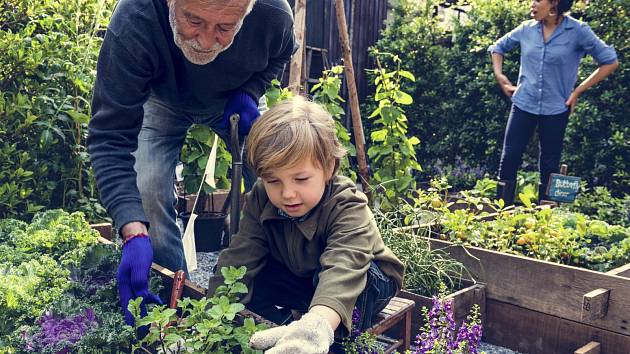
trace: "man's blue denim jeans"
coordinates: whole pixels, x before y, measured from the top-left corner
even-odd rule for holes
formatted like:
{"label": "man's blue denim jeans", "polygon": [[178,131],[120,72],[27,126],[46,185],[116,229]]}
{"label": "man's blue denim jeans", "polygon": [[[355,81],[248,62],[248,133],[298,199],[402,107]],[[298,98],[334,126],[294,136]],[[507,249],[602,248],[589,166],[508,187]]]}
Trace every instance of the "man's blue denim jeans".
{"label": "man's blue denim jeans", "polygon": [[561,156],[564,135],[568,121],[569,111],[555,115],[537,115],[526,112],[513,105],[511,111],[506,128],[501,159],[499,169],[499,180],[515,180],[518,169],[522,162],[522,156],[528,142],[531,138],[537,125],[538,126],[539,144],[539,167],[541,183],[546,186],[550,174],[558,172]]}
{"label": "man's blue denim jeans", "polygon": [[[174,186],[175,167],[178,161],[187,131],[192,124],[203,124],[208,126],[216,132],[224,141],[229,142],[229,129],[220,129],[221,114],[202,114],[188,112],[172,108],[152,97],[144,105],[144,114],[143,125],[138,137],[138,147],[134,154],[136,160],[134,168],[137,174],[137,185],[140,192],[145,213],[150,223],[149,232],[151,236],[154,253],[154,262],[171,270],[176,271],[181,269],[187,271],[180,230],[176,222],[176,196]],[[247,166],[242,170],[246,189],[249,190],[257,178]]]}
{"label": "man's blue denim jeans", "polygon": [[[250,310],[278,324],[284,324],[292,320],[290,309],[304,313],[307,312],[317,285],[317,277],[299,277],[295,275],[283,264],[268,257],[267,263],[254,280],[254,286],[251,301],[245,306]],[[383,273],[375,262],[371,262],[367,275],[366,286],[357,299],[355,306],[360,315],[360,322],[356,325],[361,331],[369,328],[373,323],[374,318],[388,303],[398,290],[395,281]],[[283,307],[279,309],[275,306]]]}

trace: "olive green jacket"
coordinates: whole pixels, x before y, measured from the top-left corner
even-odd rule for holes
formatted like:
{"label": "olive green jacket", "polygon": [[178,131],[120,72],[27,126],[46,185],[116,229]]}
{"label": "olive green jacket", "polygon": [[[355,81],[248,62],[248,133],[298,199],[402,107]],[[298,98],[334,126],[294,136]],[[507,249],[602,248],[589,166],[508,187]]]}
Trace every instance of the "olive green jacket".
{"label": "olive green jacket", "polygon": [[[277,208],[270,201],[260,179],[246,196],[243,214],[237,234],[233,236],[229,247],[220,254],[217,269],[227,266],[247,266],[247,272],[244,281],[251,292],[242,300],[246,304],[251,297],[254,278],[265,265],[267,257],[271,257],[285,265],[296,275],[302,277],[312,277],[318,272],[319,282],[310,305],[324,305],[336,311],[340,316],[345,327],[350,330],[353,310],[356,300],[365,287],[370,261],[375,261],[382,271],[394,279],[400,290],[405,266],[384,244],[365,195],[357,189],[354,183],[347,177],[336,176],[327,184],[321,202],[301,221],[280,215]],[[211,280],[208,294],[214,294],[215,289],[223,282],[219,271]]]}

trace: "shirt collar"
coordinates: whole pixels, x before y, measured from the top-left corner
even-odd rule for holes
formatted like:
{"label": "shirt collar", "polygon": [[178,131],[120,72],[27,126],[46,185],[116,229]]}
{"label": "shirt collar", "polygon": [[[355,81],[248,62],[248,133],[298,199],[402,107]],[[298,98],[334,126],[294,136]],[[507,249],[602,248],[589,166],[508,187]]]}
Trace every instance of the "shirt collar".
{"label": "shirt collar", "polygon": [[[561,24],[560,24],[563,28],[564,29],[572,29],[575,25],[575,19],[574,21],[571,17],[571,21],[569,15],[565,15],[567,16],[563,16],[563,19]],[[542,29],[542,23],[541,21],[531,20],[530,24],[528,25],[531,27],[536,27],[540,29]]]}

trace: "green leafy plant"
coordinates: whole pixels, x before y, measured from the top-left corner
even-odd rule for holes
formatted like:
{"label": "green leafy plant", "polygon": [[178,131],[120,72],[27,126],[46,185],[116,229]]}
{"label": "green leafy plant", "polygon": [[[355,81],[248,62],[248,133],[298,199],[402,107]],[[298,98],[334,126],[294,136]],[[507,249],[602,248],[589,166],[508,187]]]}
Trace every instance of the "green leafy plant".
{"label": "green leafy plant", "polygon": [[625,194],[624,198],[615,198],[607,188],[602,186],[597,186],[589,190],[584,182],[581,187],[581,191],[573,204],[562,204],[561,207],[573,211],[579,212],[607,222],[611,224],[621,225],[626,227],[630,227],[630,195]]}
{"label": "green leafy plant", "polygon": [[345,102],[339,94],[342,83],[341,77],[343,70],[343,66],[335,66],[329,70],[324,70],[321,77],[318,81],[311,89],[314,101],[322,105],[335,120],[337,137],[348,153],[341,163],[340,170],[341,174],[356,180],[356,173],[351,167],[349,160],[349,156],[356,156],[356,147],[352,144],[350,134],[342,123],[340,118],[345,114],[341,104]]}
{"label": "green leafy plant", "polygon": [[289,98],[293,96],[293,93],[287,88],[281,87],[281,83],[277,79],[273,79],[270,87],[265,93],[266,103],[269,108],[273,107],[277,103]]}
{"label": "green leafy plant", "polygon": [[28,219],[36,212],[44,208],[82,209],[93,221],[106,219],[106,212],[98,203],[97,194],[85,144],[91,107],[90,100],[101,36],[115,2],[111,0],[98,0],[73,2],[35,1],[9,1],[1,3],[2,13],[0,20],[0,52],[4,53],[0,60],[0,155],[0,216]]}
{"label": "green leafy plant", "polygon": [[132,348],[132,352],[151,352],[151,348],[160,350],[164,353],[190,352],[195,353],[232,353],[235,349],[242,353],[262,353],[248,347],[248,341],[253,333],[267,327],[260,324],[256,324],[252,318],[244,318],[241,326],[237,324],[239,313],[245,306],[237,302],[239,295],[247,293],[247,287],[241,281],[246,271],[245,267],[230,267],[221,269],[221,273],[224,278],[224,284],[218,287],[215,293],[212,297],[197,300],[185,298],[178,302],[178,308],[181,312],[181,318],[177,314],[177,310],[155,305],[144,318],[140,316],[140,305],[142,298],[131,300],[128,307],[135,319],[135,332],[140,334],[140,327],[149,326],[149,333],[142,338],[138,337]]}
{"label": "green leafy plant", "polygon": [[[113,353],[124,351],[130,345],[131,331],[123,329],[124,321],[119,306],[115,277],[121,252],[113,246],[96,243],[98,233],[91,229],[81,212],[70,213],[60,210],[51,210],[36,214],[30,223],[12,219],[0,220],[0,315],[5,320],[0,325],[0,352],[29,352],[56,353],[67,348],[79,353],[90,353],[96,350]],[[151,277],[151,287],[152,291],[160,291],[155,277]]]}
{"label": "green leafy plant", "polygon": [[620,251],[627,249],[630,239],[630,229],[619,225],[611,225],[603,221],[591,219],[582,214],[559,209],[537,209],[524,198],[524,207],[518,207],[512,211],[500,211],[495,218],[487,220],[476,217],[466,210],[445,211],[441,224],[437,227],[440,236],[451,241],[508,253],[520,254],[534,258],[601,271],[606,271],[625,264],[629,258]]}
{"label": "green leafy plant", "polygon": [[[401,69],[401,59],[394,54],[374,52],[377,68],[373,70],[375,77],[376,92],[374,98],[379,105],[369,117],[374,119],[373,130],[370,135],[372,143],[367,153],[372,162],[372,169],[375,182],[379,183],[384,192],[378,201],[383,209],[395,209],[400,198],[407,195],[408,191],[415,191],[416,183],[413,172],[421,171],[421,167],[416,158],[415,147],[421,141],[414,136],[407,138],[408,120],[401,106],[410,104],[414,101],[410,95],[403,91],[401,87],[403,80],[415,81],[414,75],[409,72]],[[389,71],[381,62],[380,57],[389,57],[394,63],[394,71]]]}
{"label": "green leafy plant", "polygon": [[[188,131],[184,145],[181,152],[180,160],[183,164],[182,176],[184,181],[184,189],[186,194],[196,194],[199,190],[202,180],[210,155],[215,134],[210,128],[204,125],[193,125]],[[215,181],[217,189],[225,189],[230,187],[230,181],[228,177],[228,172],[231,162],[231,155],[222,139],[218,139],[217,155],[215,167]],[[215,191],[211,186],[204,182],[199,197],[198,206],[204,206],[208,194]]]}

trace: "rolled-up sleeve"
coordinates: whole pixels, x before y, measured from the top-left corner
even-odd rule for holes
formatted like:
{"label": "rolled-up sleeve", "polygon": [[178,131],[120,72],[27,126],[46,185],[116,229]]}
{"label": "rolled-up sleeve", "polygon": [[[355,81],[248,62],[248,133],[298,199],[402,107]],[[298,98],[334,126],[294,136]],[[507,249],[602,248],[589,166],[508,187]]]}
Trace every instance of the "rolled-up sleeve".
{"label": "rolled-up sleeve", "polygon": [[523,23],[516,28],[502,37],[488,48],[488,52],[491,54],[496,53],[503,55],[508,52],[520,43],[521,38],[524,26]]}
{"label": "rolled-up sleeve", "polygon": [[583,24],[580,28],[580,37],[579,42],[582,48],[600,65],[609,64],[614,63],[617,59],[617,55],[615,50],[612,46],[608,45],[597,36],[587,24]]}

